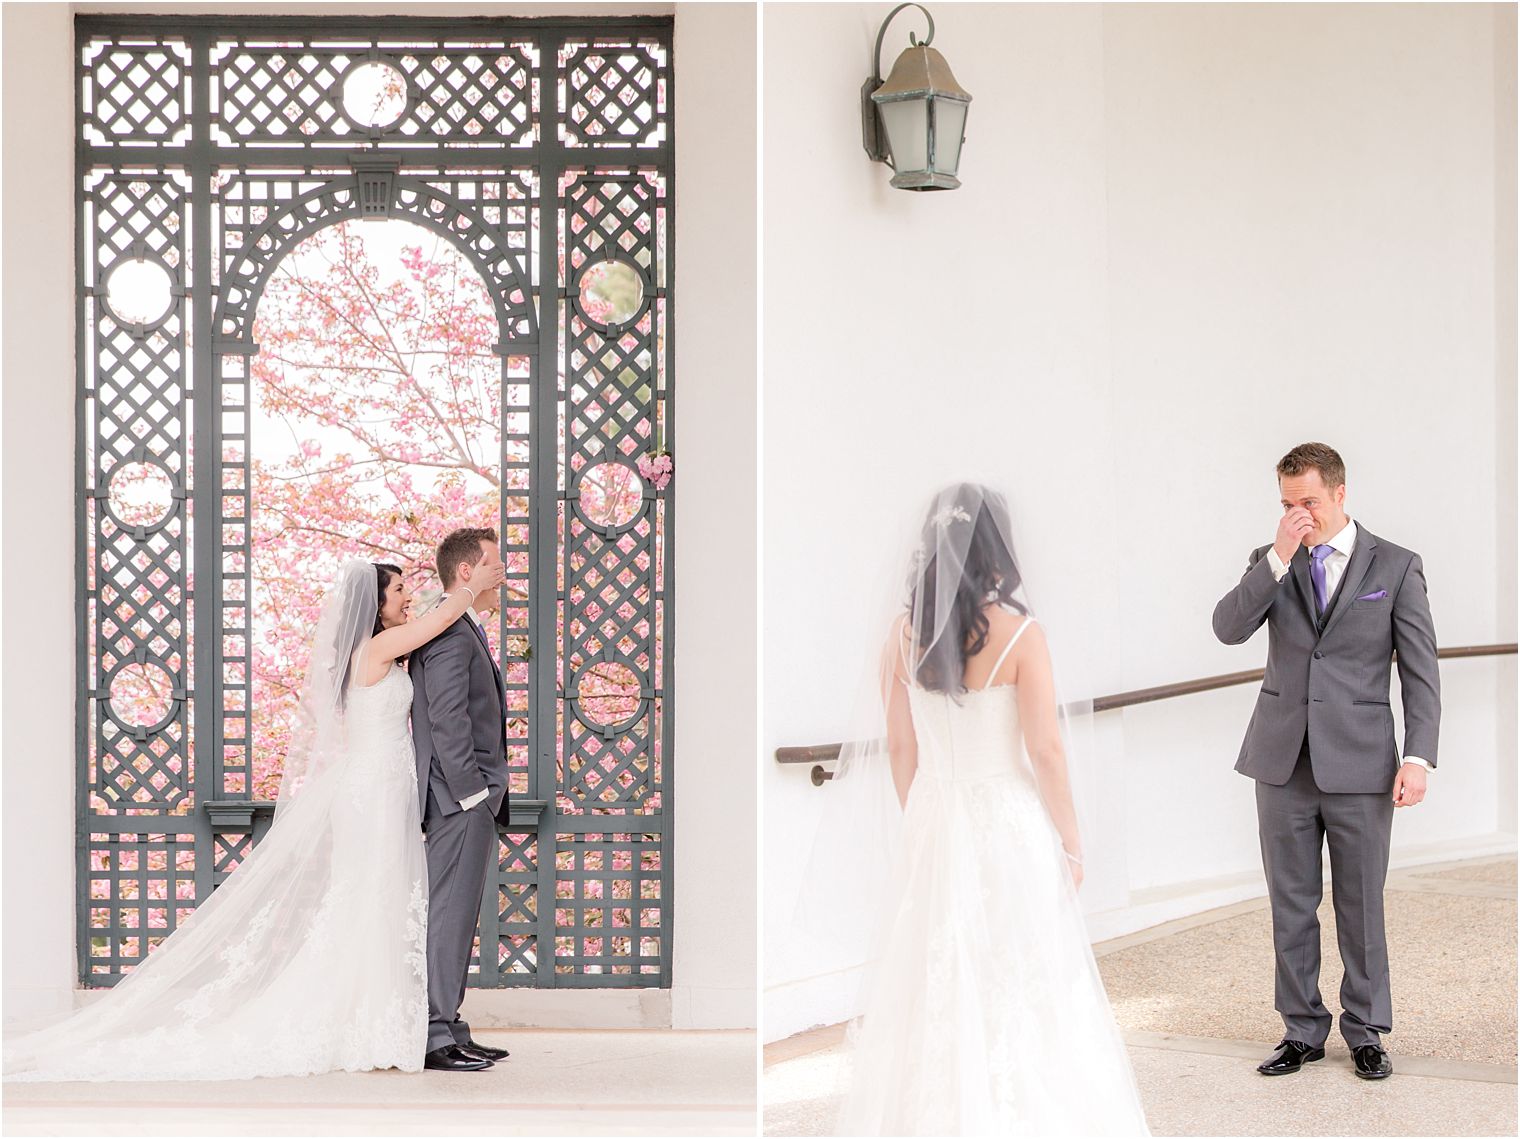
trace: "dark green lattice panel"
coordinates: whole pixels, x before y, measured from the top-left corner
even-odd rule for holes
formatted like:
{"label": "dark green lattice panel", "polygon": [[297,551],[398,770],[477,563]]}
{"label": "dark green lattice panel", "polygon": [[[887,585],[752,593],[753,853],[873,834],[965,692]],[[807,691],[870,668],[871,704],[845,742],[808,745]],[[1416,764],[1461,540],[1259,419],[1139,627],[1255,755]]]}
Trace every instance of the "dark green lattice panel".
{"label": "dark green lattice panel", "polygon": [[[474,985],[669,985],[669,705],[663,669],[671,623],[666,581],[670,492],[641,485],[637,458],[669,435],[668,247],[672,150],[670,18],[608,19],[602,27],[542,20],[85,15],[76,20],[79,155],[80,499],[79,970],[85,984],[111,985],[230,876],[269,829],[273,804],[252,800],[253,516],[252,334],[261,292],[283,256],[320,228],[349,219],[404,219],[439,233],[461,250],[485,281],[499,322],[501,549],[517,563],[493,638],[499,645],[508,701],[507,750],[513,811],[482,906]],[[115,312],[107,284],[120,268],[165,279],[163,311]],[[345,95],[362,74],[383,76],[366,118]],[[616,260],[635,282],[590,282]],[[611,295],[635,306],[625,317],[608,312]]]}
{"label": "dark green lattice panel", "polygon": [[185,345],[185,185],[172,174],[94,176],[85,192],[90,241],[89,277],[85,288],[88,317],[90,381],[86,394],[88,482],[85,495],[90,561],[85,601],[93,614],[89,695],[93,742],[88,789],[92,803],[107,809],[181,811],[192,806],[193,772],[187,744],[189,731],[186,586],[188,398]]}

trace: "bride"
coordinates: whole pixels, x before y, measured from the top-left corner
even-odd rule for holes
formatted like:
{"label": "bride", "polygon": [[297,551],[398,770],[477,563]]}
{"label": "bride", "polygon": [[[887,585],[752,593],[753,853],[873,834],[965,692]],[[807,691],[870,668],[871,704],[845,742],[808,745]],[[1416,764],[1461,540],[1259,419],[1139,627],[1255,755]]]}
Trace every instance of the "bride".
{"label": "bride", "polygon": [[[426,871],[410,730],[411,680],[397,663],[460,618],[475,596],[463,586],[427,615],[408,622],[409,591],[397,566],[346,561],[326,599],[313,636],[310,662],[285,763],[275,817],[266,836],[192,916],[110,991],[62,1021],[5,1041],[3,1070],[7,1081],[214,1080],[389,1068],[421,1070],[428,1023],[426,987]],[[501,584],[504,565],[471,583],[476,590]]]}
{"label": "bride", "polygon": [[940,493],[931,504],[909,574],[905,599],[887,637],[879,672],[884,723],[872,742],[845,751],[841,779],[857,778],[870,759],[887,763],[901,808],[900,839],[887,910],[866,973],[862,1017],[852,1032],[852,1070],[838,1123],[839,1134],[1148,1135],[1130,1065],[1098,972],[1077,900],[1083,864],[1046,638],[1028,608],[1002,497],[976,484],[959,484]]}

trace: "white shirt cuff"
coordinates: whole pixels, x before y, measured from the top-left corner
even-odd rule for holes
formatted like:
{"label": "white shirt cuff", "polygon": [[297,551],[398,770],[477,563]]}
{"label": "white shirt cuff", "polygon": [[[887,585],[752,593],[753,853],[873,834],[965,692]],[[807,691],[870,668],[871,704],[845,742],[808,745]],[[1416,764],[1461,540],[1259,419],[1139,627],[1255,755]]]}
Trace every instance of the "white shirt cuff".
{"label": "white shirt cuff", "polygon": [[1428,771],[1434,770],[1429,762],[1419,757],[1407,755],[1403,757],[1403,763],[1412,763],[1420,765]]}
{"label": "white shirt cuff", "polygon": [[1269,547],[1267,554],[1269,566],[1276,580],[1280,582],[1289,571],[1289,566],[1284,563],[1276,553],[1275,547]]}
{"label": "white shirt cuff", "polygon": [[484,801],[488,796],[489,792],[488,788],[459,801],[461,808],[467,810],[476,805]]}

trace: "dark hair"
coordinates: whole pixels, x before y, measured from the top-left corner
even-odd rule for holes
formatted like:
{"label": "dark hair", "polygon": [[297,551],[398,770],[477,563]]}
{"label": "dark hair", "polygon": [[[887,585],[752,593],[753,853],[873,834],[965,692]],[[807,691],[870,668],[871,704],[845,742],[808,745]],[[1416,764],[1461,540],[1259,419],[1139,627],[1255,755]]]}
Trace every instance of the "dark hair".
{"label": "dark hair", "polygon": [[[1003,497],[977,484],[960,483],[937,496],[923,527],[921,548],[929,553],[920,575],[923,598],[910,594],[910,614],[917,614],[916,642],[930,645],[917,664],[915,679],[924,688],[954,695],[965,691],[964,674],[967,659],[986,648],[991,624],[984,608],[993,599],[1027,615],[1027,608],[1013,596],[1022,582],[1011,543],[1009,515]],[[937,528],[946,509],[969,518],[972,532],[964,557],[958,588],[941,637],[931,643],[936,623],[935,602]]]}
{"label": "dark hair", "polygon": [[[389,586],[393,580],[402,576],[403,570],[395,564],[372,562],[376,570],[377,578],[377,607],[372,636],[377,636],[384,630],[382,612],[386,602],[386,596]],[[403,654],[395,659],[402,664],[407,660],[407,654]]]}
{"label": "dark hair", "polygon": [[1301,475],[1312,469],[1319,472],[1327,488],[1334,489],[1345,484],[1345,465],[1340,455],[1331,447],[1323,443],[1311,442],[1298,445],[1288,452],[1277,464],[1276,471],[1279,477]]}
{"label": "dark hair", "polygon": [[437,546],[436,563],[440,580],[445,589],[452,587],[457,567],[462,563],[475,564],[483,555],[482,542],[498,543],[498,536],[494,528],[464,528],[451,531]]}

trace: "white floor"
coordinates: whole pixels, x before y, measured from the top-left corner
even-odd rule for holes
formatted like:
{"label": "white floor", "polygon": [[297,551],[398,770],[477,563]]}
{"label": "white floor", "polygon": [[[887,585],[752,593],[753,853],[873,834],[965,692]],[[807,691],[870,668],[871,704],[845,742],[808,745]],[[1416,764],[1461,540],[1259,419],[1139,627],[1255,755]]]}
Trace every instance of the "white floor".
{"label": "white floor", "polygon": [[3,1135],[609,1135],[754,1135],[756,1130],[756,1038],[753,1032],[517,1029],[477,1031],[480,1041],[511,1049],[512,1057],[483,1073],[340,1073],[312,1078],[164,1084],[6,1084],[4,1090]]}

